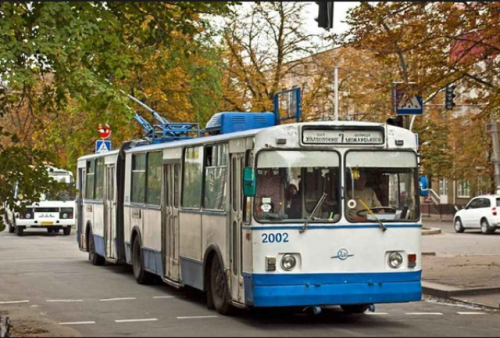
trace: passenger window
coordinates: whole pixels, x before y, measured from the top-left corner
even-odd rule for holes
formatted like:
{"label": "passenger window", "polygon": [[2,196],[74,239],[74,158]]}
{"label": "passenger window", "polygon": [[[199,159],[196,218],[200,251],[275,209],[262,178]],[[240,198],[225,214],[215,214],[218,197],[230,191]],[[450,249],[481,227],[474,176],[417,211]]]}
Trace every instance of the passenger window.
{"label": "passenger window", "polygon": [[200,209],[203,195],[203,171],[204,147],[194,147],[185,149],[184,161],[183,184],[182,195],[183,193],[182,202],[182,206],[186,208]]}
{"label": "passenger window", "polygon": [[146,189],[146,154],[139,154],[133,155],[132,164],[132,181],[131,196],[132,194],[131,203],[138,203],[142,204],[145,203]]}
{"label": "passenger window", "polygon": [[491,201],[488,199],[483,199],[482,207],[485,208],[490,208],[491,206]]}
{"label": "passenger window", "polygon": [[469,209],[474,209],[478,208],[478,200],[476,199],[477,200],[472,200],[469,205],[468,208]]}
{"label": "passenger window", "polygon": [[225,210],[226,198],[227,191],[226,185],[228,154],[228,147],[227,143],[222,145],[217,145],[206,148],[205,171],[205,189],[204,208],[211,210]]}

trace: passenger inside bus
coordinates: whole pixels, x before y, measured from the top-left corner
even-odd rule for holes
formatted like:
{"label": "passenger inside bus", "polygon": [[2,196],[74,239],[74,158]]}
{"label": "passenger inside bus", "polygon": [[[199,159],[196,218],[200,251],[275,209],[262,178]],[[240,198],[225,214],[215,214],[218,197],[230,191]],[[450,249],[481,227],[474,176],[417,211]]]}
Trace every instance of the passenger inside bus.
{"label": "passenger inside bus", "polygon": [[[352,173],[352,183],[348,179],[347,195],[348,201],[355,201],[348,203],[347,214],[348,218],[355,221],[366,220],[368,212],[361,214],[361,211],[374,208],[381,208],[382,205],[373,188],[367,186],[367,181],[368,179],[366,173],[362,172]],[[379,212],[383,213],[383,209]]]}
{"label": "passenger inside bus", "polygon": [[309,219],[312,213],[320,201],[324,193],[327,195],[318,212],[314,215],[315,219],[321,219],[331,222],[334,217],[337,222],[340,217],[339,209],[338,170],[333,170],[321,168],[296,168],[296,170],[274,169],[258,170],[257,214],[258,218],[265,219],[301,220]]}

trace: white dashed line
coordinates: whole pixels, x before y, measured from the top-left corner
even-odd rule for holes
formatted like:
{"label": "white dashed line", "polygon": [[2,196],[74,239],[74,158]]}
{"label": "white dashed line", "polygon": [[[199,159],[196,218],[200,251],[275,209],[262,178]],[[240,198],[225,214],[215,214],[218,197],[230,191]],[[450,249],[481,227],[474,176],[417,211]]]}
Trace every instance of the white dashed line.
{"label": "white dashed line", "polygon": [[364,313],[367,315],[377,316],[382,315],[389,315],[388,313],[380,312],[373,312],[375,313],[369,312]]}
{"label": "white dashed line", "polygon": [[486,313],[482,312],[456,312],[460,315],[486,315]]}
{"label": "white dashed line", "polygon": [[24,300],[22,301],[6,301],[0,302],[0,305],[6,305],[21,304],[30,303],[30,301],[28,300]]}
{"label": "white dashed line", "polygon": [[173,296],[156,296],[152,298],[156,299],[171,299],[175,297]]}
{"label": "white dashed line", "polygon": [[176,318],[180,320],[193,319],[209,319],[218,318],[218,316],[212,315],[210,316],[190,316],[178,317]]}
{"label": "white dashed line", "polygon": [[82,300],[48,300],[45,302],[50,303],[79,303],[84,301]]}
{"label": "white dashed line", "polygon": [[406,315],[410,315],[423,316],[427,315],[434,316],[442,316],[443,314],[444,313],[430,312],[414,312],[412,313],[406,313]]}
{"label": "white dashed line", "polygon": [[97,323],[93,321],[88,321],[86,322],[72,322],[64,323],[60,323],[58,324],[62,326],[83,325],[94,325]]}
{"label": "white dashed line", "polygon": [[137,319],[119,320],[115,320],[116,323],[128,323],[145,322],[154,322],[159,320],[155,318],[151,318],[149,319]]}
{"label": "white dashed line", "polygon": [[101,299],[100,302],[106,302],[123,301],[135,300],[138,299],[134,297],[131,297],[127,298],[119,298],[105,299]]}

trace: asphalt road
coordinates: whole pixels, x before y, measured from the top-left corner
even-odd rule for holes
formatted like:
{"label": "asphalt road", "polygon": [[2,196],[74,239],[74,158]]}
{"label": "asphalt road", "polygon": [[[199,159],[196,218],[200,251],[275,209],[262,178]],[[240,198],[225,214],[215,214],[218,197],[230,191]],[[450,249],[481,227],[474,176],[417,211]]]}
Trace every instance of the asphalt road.
{"label": "asphalt road", "polygon": [[498,336],[500,329],[500,313],[475,308],[463,307],[431,300],[408,304],[378,305],[375,314],[357,315],[347,315],[335,307],[324,309],[323,313],[315,316],[306,313],[281,310],[263,311],[243,311],[234,317],[224,317],[206,308],[203,296],[195,292],[180,291],[164,285],[141,286],[136,283],[129,269],[115,266],[93,267],[87,260],[87,256],[78,250],[75,236],[51,235],[36,230],[21,238],[4,232],[0,234],[0,312],[9,314],[12,318],[17,333],[27,336],[89,336],[93,337],[118,336],[337,336]]}

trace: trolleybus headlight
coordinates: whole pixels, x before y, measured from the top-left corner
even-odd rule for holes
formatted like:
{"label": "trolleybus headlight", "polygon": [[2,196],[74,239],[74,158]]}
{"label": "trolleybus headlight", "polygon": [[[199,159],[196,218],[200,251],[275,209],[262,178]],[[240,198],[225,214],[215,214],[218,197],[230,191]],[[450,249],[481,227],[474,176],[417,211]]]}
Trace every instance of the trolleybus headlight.
{"label": "trolleybus headlight", "polygon": [[26,219],[31,219],[31,217],[32,217],[30,213],[26,213],[25,216]]}
{"label": "trolleybus headlight", "polygon": [[68,218],[68,214],[67,213],[63,213],[62,216],[63,219],[67,219]]}
{"label": "trolleybus headlight", "polygon": [[396,252],[394,252],[389,255],[389,266],[394,269],[398,269],[403,263],[403,258],[401,254]]}
{"label": "trolleybus headlight", "polygon": [[295,268],[297,261],[296,263],[296,258],[291,254],[286,254],[282,257],[281,262],[281,266],[283,270],[288,271],[289,271]]}

